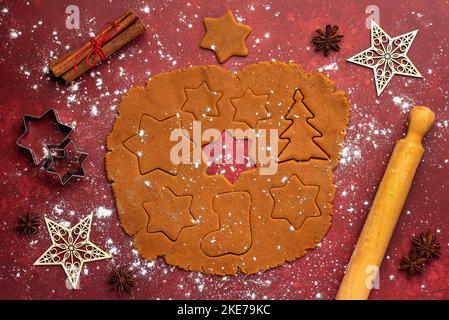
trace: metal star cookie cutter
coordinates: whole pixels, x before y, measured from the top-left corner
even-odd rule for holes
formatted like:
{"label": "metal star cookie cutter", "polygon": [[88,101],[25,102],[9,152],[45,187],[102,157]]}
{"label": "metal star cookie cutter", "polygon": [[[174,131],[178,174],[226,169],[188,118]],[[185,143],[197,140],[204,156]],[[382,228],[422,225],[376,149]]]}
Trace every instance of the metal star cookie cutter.
{"label": "metal star cookie cutter", "polygon": [[[89,153],[83,152],[78,150],[72,140],[68,139],[64,143],[59,146],[50,149],[49,158],[44,168],[46,172],[57,175],[62,185],[64,185],[73,177],[83,178],[86,176],[83,164]],[[64,174],[55,169],[55,164],[58,159],[60,160],[64,159],[75,160],[78,166],[77,170],[66,170]],[[71,156],[67,151],[68,148],[73,148],[74,152],[77,156],[75,157]]]}
{"label": "metal star cookie cutter", "polygon": [[40,116],[35,116],[27,114],[23,115],[24,130],[22,134],[16,142],[17,146],[22,149],[27,151],[31,154],[34,164],[40,166],[46,166],[47,163],[50,157],[50,152],[41,159],[37,159],[34,149],[22,144],[22,140],[28,135],[29,131],[28,127],[28,123],[33,120],[40,120],[52,114],[52,116],[55,121],[55,123],[61,131],[65,133],[64,139],[56,144],[48,144],[44,146],[49,152],[51,148],[56,148],[68,140],[73,131],[73,128],[61,122],[61,121],[57,112],[54,108],[49,108],[45,113]]}

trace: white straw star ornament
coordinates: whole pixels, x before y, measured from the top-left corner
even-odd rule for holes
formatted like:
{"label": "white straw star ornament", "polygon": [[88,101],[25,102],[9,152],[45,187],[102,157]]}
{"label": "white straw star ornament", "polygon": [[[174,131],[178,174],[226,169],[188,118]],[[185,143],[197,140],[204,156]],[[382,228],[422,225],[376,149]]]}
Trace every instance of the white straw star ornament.
{"label": "white straw star ornament", "polygon": [[52,241],[52,245],[33,265],[61,265],[63,268],[73,288],[77,288],[80,276],[84,263],[94,261],[111,258],[113,257],[105,252],[94,244],[89,240],[92,218],[92,214],[81,220],[78,224],[71,228],[67,228],[45,217],[46,225]]}
{"label": "white straw star ornament", "polygon": [[375,78],[377,95],[379,96],[395,74],[400,75],[421,78],[423,77],[408,57],[407,54],[418,31],[417,30],[392,38],[372,19],[371,26],[371,47],[348,59],[347,61],[373,69]]}

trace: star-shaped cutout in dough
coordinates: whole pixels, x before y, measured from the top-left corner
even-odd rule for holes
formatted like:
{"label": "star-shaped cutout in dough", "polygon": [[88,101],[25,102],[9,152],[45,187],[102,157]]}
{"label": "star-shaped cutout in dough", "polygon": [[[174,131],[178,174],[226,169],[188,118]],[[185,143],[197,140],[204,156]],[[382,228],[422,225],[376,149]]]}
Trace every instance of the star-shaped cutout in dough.
{"label": "star-shaped cutout in dough", "polygon": [[266,108],[266,105],[268,101],[268,95],[255,95],[253,91],[249,87],[241,98],[231,99],[231,102],[236,110],[233,121],[238,121],[247,123],[251,128],[255,128],[255,127],[259,120],[269,119],[270,115]]}
{"label": "star-shaped cutout in dough", "polygon": [[271,217],[278,219],[286,219],[295,230],[300,229],[306,218],[319,216],[321,213],[316,203],[316,199],[319,191],[319,186],[304,185],[296,175],[292,175],[285,186],[270,188],[270,192],[275,202]]}
{"label": "star-shaped cutout in dough", "polygon": [[249,156],[252,140],[250,139],[236,139],[226,130],[221,133],[221,135],[219,139],[204,146],[203,151],[208,159],[206,173],[209,175],[214,175],[221,174],[232,184],[236,183],[240,174],[245,171],[253,170],[256,166],[254,162]]}
{"label": "star-shaped cutout in dough", "polygon": [[105,252],[90,241],[90,235],[92,218],[92,214],[83,219],[76,225],[72,228],[68,228],[49,219],[45,218],[46,225],[52,241],[52,245],[33,265],[61,265],[63,268],[73,288],[77,288],[84,263],[94,261],[110,258],[112,256]]}
{"label": "star-shaped cutout in dough", "polygon": [[143,206],[149,216],[149,221],[147,227],[147,232],[151,233],[156,232],[163,232],[171,241],[176,241],[182,229],[191,226],[195,224],[195,220],[190,211],[192,196],[179,196],[167,187],[164,187],[161,191],[156,199],[151,201],[145,202]]}
{"label": "star-shaped cutout in dough", "polygon": [[197,121],[207,116],[220,116],[217,108],[217,104],[221,97],[222,97],[222,93],[217,92],[210,89],[206,82],[203,82],[199,87],[195,88],[185,88],[186,100],[184,104],[181,108],[181,110],[193,114],[193,115]]}
{"label": "star-shaped cutout in dough", "polygon": [[208,17],[204,18],[204,24],[206,29],[206,33],[200,44],[200,47],[214,51],[219,62],[223,63],[232,56],[248,56],[248,50],[245,44],[245,40],[251,31],[250,27],[246,25],[237,23],[231,11],[229,9],[224,15],[219,18],[212,18]]}
{"label": "star-shaped cutout in dough", "polygon": [[173,175],[177,173],[179,165],[173,163],[170,159],[170,153],[173,145],[177,143],[176,141],[171,142],[170,139],[171,133],[175,130],[181,128],[181,122],[177,116],[173,116],[164,120],[160,121],[148,115],[144,114],[141,119],[139,130],[136,134],[127,139],[123,144],[129,151],[137,156],[139,166],[140,174],[144,175],[154,170],[159,169]]}
{"label": "star-shaped cutout in dough", "polygon": [[377,95],[380,95],[395,74],[420,78],[423,77],[408,57],[407,54],[418,31],[417,30],[392,38],[378,25],[372,19],[371,24],[371,47],[348,59],[348,61],[354,63],[373,69],[375,78]]}

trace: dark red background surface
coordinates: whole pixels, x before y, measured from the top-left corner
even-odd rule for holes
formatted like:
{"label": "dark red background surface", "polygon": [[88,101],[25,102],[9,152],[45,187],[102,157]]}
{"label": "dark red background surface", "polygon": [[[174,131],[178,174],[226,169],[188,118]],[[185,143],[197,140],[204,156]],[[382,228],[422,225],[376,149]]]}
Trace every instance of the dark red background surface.
{"label": "dark red background surface", "polygon": [[[404,134],[407,112],[413,105],[424,104],[436,112],[436,125],[425,141],[426,152],[382,267],[380,289],[372,292],[371,299],[449,299],[449,260],[448,189],[449,167],[448,54],[447,38],[449,7],[446,1],[231,1],[175,1],[167,3],[159,1],[30,1],[0,1],[0,120],[1,144],[0,175],[0,298],[42,299],[81,298],[93,299],[116,298],[106,283],[111,268],[115,265],[130,264],[136,272],[136,288],[131,295],[120,298],[166,298],[333,299],[395,142]],[[260,61],[274,59],[299,63],[308,71],[324,70],[348,95],[352,107],[351,120],[341,166],[336,171],[337,190],[333,225],[318,249],[297,261],[257,275],[219,277],[184,271],[168,266],[161,259],[151,262],[140,259],[118,222],[112,193],[104,172],[105,139],[113,124],[121,97],[130,87],[142,84],[152,75],[178,67],[216,63],[213,53],[198,47],[205,30],[201,20],[206,16],[218,17],[228,8],[254,29],[247,41],[250,54],[244,58],[231,58],[223,67],[232,70]],[[65,276],[61,267],[34,267],[33,263],[51,243],[45,229],[34,239],[20,238],[13,232],[17,217],[27,212],[74,224],[88,213],[95,213],[91,240],[112,253],[114,259],[88,263],[81,277],[81,290],[68,290],[65,285]],[[55,107],[64,122],[75,126],[74,141],[90,154],[86,166],[88,177],[61,187],[54,179],[36,171],[29,156],[16,149],[15,142],[22,131],[22,114],[27,113],[39,115],[50,107]],[[89,32],[98,32],[104,24],[130,8],[135,9],[148,26],[147,33],[72,86],[56,83],[46,72],[45,67],[51,59],[79,45],[89,38]],[[371,33],[365,26],[365,8],[371,3],[380,8],[380,25],[393,37],[419,28],[420,30],[408,55],[423,75],[422,79],[395,76],[381,97],[376,97],[371,70],[344,61],[369,46]],[[411,237],[429,228],[435,232],[442,245],[442,257],[432,262],[424,274],[410,280],[398,268],[401,257],[409,250]],[[344,37],[341,51],[325,58],[311,47],[310,39],[315,29],[328,23],[339,24]],[[66,30],[65,25],[65,7],[70,4],[79,5],[81,12],[80,30]]]}

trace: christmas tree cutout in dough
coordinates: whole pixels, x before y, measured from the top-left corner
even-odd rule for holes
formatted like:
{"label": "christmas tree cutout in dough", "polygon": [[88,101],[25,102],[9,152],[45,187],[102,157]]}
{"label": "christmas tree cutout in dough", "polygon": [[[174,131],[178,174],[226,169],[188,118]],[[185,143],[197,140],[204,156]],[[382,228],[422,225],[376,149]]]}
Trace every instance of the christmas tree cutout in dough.
{"label": "christmas tree cutout in dough", "polygon": [[297,161],[307,161],[311,159],[321,159],[325,160],[329,159],[327,154],[314,140],[315,137],[319,137],[323,135],[308,121],[314,118],[313,114],[303,102],[304,97],[299,89],[295,90],[294,98],[295,102],[290,108],[285,119],[292,120],[291,125],[281,134],[281,138],[290,140],[289,142],[279,156],[279,161],[281,162],[293,159]]}

